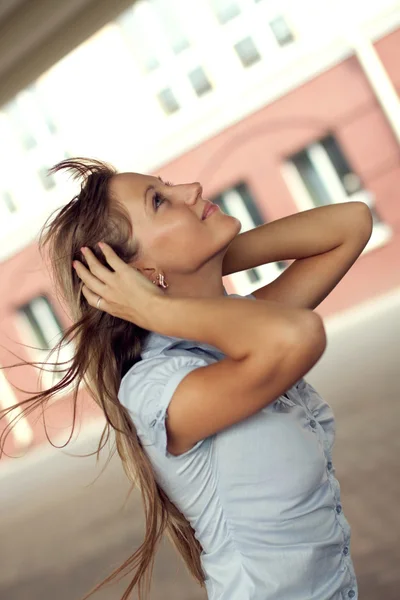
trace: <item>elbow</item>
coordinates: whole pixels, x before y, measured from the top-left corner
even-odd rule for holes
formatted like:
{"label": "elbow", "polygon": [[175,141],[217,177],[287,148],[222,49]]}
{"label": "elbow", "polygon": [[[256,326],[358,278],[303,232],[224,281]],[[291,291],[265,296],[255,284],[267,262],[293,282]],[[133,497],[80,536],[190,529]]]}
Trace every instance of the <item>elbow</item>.
{"label": "elbow", "polygon": [[360,239],[365,246],[368,242],[372,234],[373,228],[373,218],[371,210],[365,202],[359,201],[351,202],[354,213],[354,219],[349,234],[353,239],[355,238]]}
{"label": "elbow", "polygon": [[298,350],[309,355],[311,361],[315,364],[323,354],[327,346],[327,341],[326,332],[322,318],[316,313],[308,309],[301,309],[296,323],[293,324],[288,340],[291,349]]}

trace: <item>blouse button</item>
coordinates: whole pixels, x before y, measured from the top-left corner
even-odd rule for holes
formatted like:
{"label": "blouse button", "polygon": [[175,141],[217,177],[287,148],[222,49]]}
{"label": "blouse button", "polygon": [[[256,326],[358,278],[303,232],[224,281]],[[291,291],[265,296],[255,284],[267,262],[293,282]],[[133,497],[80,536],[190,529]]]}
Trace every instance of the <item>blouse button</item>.
{"label": "blouse button", "polygon": [[342,507],[339,503],[336,507],[336,510],[339,515],[342,510]]}
{"label": "blouse button", "polygon": [[332,463],[333,462],[329,461],[327,463],[327,467],[330,471],[332,468]]}
{"label": "blouse button", "polygon": [[349,549],[346,545],[343,549],[343,553],[344,555],[348,555],[349,551]]}
{"label": "blouse button", "polygon": [[156,425],[156,420],[155,418],[152,422],[151,420],[150,426],[153,427],[154,427],[155,423]]}
{"label": "blouse button", "polygon": [[355,596],[355,592],[352,588],[350,591],[349,589],[348,596],[349,598],[353,598]]}
{"label": "blouse button", "polygon": [[310,425],[314,430],[316,427],[316,422],[313,418],[311,421],[310,419]]}

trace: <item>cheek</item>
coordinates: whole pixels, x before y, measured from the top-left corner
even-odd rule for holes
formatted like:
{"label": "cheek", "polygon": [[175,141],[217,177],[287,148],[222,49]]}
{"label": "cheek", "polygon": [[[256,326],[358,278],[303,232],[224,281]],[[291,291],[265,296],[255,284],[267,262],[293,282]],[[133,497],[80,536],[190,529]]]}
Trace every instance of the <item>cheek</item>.
{"label": "cheek", "polygon": [[192,216],[185,216],[177,215],[165,222],[158,230],[157,237],[159,241],[164,244],[177,243],[183,242],[188,240],[200,238],[204,236],[206,232],[203,223]]}
{"label": "cheek", "polygon": [[208,230],[201,221],[197,221],[192,218],[177,217],[173,222],[165,223],[157,231],[152,237],[152,245],[154,250],[158,256],[162,257],[163,261],[172,260],[184,263],[189,259],[197,255],[201,257],[207,249],[210,241],[210,235]]}

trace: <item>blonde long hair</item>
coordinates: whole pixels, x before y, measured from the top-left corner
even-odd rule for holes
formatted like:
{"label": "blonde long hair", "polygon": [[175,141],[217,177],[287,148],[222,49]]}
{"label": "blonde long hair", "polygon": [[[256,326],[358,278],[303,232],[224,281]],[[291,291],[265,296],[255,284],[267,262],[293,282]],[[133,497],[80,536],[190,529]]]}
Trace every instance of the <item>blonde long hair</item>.
{"label": "blonde long hair", "polygon": [[[130,367],[139,361],[143,343],[150,332],[138,326],[91,307],[80,292],[82,284],[71,264],[76,259],[86,264],[79,248],[88,245],[102,263],[109,268],[97,246],[99,240],[106,241],[124,261],[131,262],[140,255],[140,247],[133,239],[131,222],[123,205],[116,200],[110,201],[109,181],[117,171],[110,165],[100,160],[77,157],[61,161],[50,169],[50,174],[65,169],[81,182],[80,192],[67,204],[50,215],[40,232],[39,247],[41,254],[46,250],[57,295],[69,311],[73,324],[65,330],[61,339],[52,351],[56,353],[65,342],[73,341],[75,351],[62,379],[54,386],[0,412],[0,418],[4,418],[16,408],[23,410],[7,424],[0,436],[0,457],[3,452],[6,438],[17,421],[39,408],[44,409],[53,396],[65,388],[73,385],[73,422],[70,440],[75,428],[79,385],[83,382],[91,396],[104,412],[106,424],[102,432],[96,453],[98,462],[100,452],[109,439],[111,428],[115,433],[115,444],[109,458],[118,450],[125,472],[131,483],[130,494],[135,485],[141,491],[145,516],[145,538],[140,547],[118,568],[81,599],[84,600],[106,584],[129,573],[134,573],[133,578],[120,600],[128,600],[137,586],[140,600],[147,600],[150,591],[155,555],[164,531],[182,557],[191,575],[204,588],[204,575],[200,560],[201,546],[194,534],[193,528],[157,483],[149,458],[144,451],[127,409],[119,403],[118,394],[121,379]],[[34,366],[45,363],[23,361],[11,367],[27,364]]]}

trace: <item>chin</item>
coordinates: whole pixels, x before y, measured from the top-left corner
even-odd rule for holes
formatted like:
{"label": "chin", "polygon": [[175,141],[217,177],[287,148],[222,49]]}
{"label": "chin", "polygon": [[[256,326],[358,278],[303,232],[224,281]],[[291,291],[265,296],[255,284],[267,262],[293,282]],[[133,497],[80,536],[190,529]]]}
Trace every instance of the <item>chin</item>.
{"label": "chin", "polygon": [[242,226],[241,222],[236,217],[232,217],[233,220],[234,218],[235,224],[236,225],[234,237],[240,233]]}

